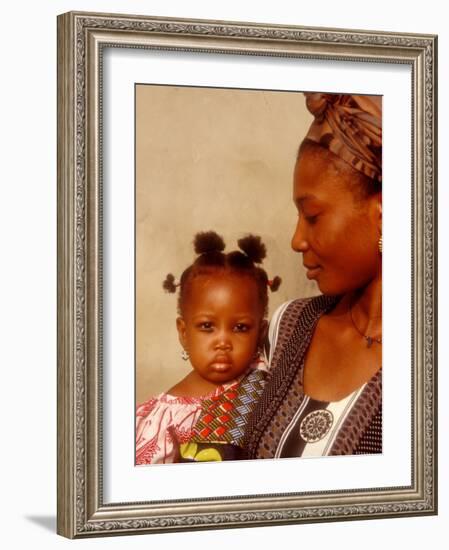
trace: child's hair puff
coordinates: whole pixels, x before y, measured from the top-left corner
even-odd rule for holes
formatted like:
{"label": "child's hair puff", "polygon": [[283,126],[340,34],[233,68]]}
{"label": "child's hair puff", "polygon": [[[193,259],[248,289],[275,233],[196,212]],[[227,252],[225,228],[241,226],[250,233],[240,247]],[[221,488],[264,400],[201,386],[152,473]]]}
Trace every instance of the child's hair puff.
{"label": "child's hair puff", "polygon": [[194,249],[198,256],[190,266],[182,273],[179,283],[175,283],[174,274],[168,274],[163,283],[163,288],[168,292],[175,292],[178,286],[180,290],[178,304],[178,309],[181,314],[185,304],[193,281],[196,277],[219,274],[221,272],[228,272],[234,275],[249,277],[255,281],[258,288],[259,298],[264,316],[267,312],[268,298],[267,287],[273,292],[277,290],[281,283],[281,278],[277,276],[270,282],[264,269],[257,264],[261,264],[266,255],[266,248],[260,237],[250,234],[238,240],[239,249],[224,254],[225,244],[223,238],[214,231],[196,233],[194,240]]}
{"label": "child's hair puff", "polygon": [[223,238],[216,233],[212,231],[202,232],[196,234],[194,238],[194,249],[197,255],[219,252],[222,252],[225,248],[225,244]]}
{"label": "child's hair puff", "polygon": [[245,253],[252,262],[256,264],[260,264],[266,256],[266,247],[262,242],[260,236],[248,235],[247,236],[238,240],[238,244],[240,249]]}
{"label": "child's hair puff", "polygon": [[268,283],[272,292],[273,292],[277,291],[281,284],[282,280],[279,276],[275,276],[273,280],[272,281],[268,281]]}
{"label": "child's hair puff", "polygon": [[163,287],[167,292],[172,293],[176,292],[177,286],[175,282],[175,278],[173,274],[169,273],[163,283]]}

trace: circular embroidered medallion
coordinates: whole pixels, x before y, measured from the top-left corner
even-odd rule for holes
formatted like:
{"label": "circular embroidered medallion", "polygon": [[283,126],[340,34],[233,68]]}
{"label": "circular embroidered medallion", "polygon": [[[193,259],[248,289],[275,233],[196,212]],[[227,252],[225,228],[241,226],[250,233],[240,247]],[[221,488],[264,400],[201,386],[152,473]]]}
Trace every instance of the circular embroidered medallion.
{"label": "circular embroidered medallion", "polygon": [[302,421],[300,425],[300,435],[305,442],[310,443],[314,443],[324,438],[332,427],[333,421],[333,416],[331,412],[325,409],[321,409],[309,413]]}

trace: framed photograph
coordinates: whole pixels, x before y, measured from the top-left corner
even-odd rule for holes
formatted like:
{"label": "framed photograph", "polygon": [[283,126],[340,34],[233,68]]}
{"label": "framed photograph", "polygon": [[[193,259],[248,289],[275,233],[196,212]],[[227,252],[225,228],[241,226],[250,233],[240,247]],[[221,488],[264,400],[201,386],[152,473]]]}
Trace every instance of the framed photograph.
{"label": "framed photograph", "polygon": [[[58,16],[58,533],[68,538],[437,514],[436,368],[437,364],[436,114],[436,36],[72,12]],[[340,361],[323,361],[328,339],[320,316],[337,311],[347,295],[349,301],[339,322],[349,323],[348,342],[354,342],[366,371],[360,379]],[[317,206],[304,206],[331,167],[333,180],[332,210],[353,220],[341,230]],[[370,205],[363,217],[354,218],[339,182],[360,182],[374,185],[355,202]],[[375,260],[369,276],[359,267],[375,226]],[[361,288],[378,298],[366,324],[357,297]],[[197,328],[203,343],[217,338],[215,359],[204,363]],[[346,272],[343,284],[332,267],[343,258]],[[207,298],[209,315],[191,323]],[[241,362],[225,350],[242,346]],[[304,333],[300,314],[315,320]],[[345,249],[360,253],[348,262]]]}

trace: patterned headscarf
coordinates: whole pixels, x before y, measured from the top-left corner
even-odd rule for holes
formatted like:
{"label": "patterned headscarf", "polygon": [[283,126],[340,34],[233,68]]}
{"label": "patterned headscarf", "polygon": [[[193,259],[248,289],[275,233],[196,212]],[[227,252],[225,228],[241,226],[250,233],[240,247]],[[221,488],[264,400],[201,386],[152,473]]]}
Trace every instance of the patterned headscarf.
{"label": "patterned headscarf", "polygon": [[322,145],[351,165],[354,168],[372,179],[382,182],[382,109],[381,96],[311,93],[305,93],[307,108],[315,118],[308,132],[306,138]]}

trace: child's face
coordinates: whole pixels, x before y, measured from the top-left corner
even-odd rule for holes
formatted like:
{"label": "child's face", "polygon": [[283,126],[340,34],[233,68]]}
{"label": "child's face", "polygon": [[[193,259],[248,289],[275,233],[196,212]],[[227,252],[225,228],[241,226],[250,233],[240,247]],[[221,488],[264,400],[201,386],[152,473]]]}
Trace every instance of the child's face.
{"label": "child's face", "polygon": [[218,385],[231,380],[243,373],[252,361],[262,336],[266,323],[263,319],[263,313],[259,301],[257,283],[248,277],[227,274],[223,276],[198,276],[192,283],[189,294],[183,308],[182,317],[177,318],[177,326],[181,345],[188,351],[192,366],[202,378]]}

